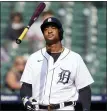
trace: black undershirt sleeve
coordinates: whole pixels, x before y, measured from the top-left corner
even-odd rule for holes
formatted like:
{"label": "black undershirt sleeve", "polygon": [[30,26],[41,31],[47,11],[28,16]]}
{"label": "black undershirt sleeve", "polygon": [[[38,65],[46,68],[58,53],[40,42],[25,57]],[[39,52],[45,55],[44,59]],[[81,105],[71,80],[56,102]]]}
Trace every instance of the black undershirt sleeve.
{"label": "black undershirt sleeve", "polygon": [[27,97],[32,97],[32,85],[24,82],[22,85],[21,89],[20,90],[20,95],[21,99],[24,97],[29,96]]}
{"label": "black undershirt sleeve", "polygon": [[82,111],[90,111],[91,103],[91,90],[90,86],[87,86],[79,90],[79,100],[81,103],[84,110]]}

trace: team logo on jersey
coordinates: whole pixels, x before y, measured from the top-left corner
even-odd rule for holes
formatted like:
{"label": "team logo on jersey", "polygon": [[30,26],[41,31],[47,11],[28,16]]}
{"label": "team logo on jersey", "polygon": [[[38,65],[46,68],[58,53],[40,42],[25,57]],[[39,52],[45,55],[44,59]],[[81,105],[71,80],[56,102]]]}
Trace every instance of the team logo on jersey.
{"label": "team logo on jersey", "polygon": [[50,18],[49,17],[48,22],[51,22],[53,20]]}
{"label": "team logo on jersey", "polygon": [[61,83],[65,84],[68,83],[70,76],[71,72],[69,70],[65,70],[61,68],[62,72],[61,70],[61,74],[60,72],[59,75],[60,78],[57,83]]}

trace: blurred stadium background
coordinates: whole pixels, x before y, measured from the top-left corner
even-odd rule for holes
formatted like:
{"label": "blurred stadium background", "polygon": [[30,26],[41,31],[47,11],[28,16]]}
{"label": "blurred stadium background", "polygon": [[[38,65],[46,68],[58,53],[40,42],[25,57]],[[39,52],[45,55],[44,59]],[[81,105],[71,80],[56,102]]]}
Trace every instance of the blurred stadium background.
{"label": "blurred stadium background", "polygon": [[[63,25],[64,31],[64,37],[63,44],[67,47],[77,52],[82,56],[90,71],[95,81],[94,84],[90,87],[92,87],[92,107],[93,111],[106,111],[107,96],[106,91],[107,86],[106,83],[106,47],[106,13],[106,2],[46,2],[47,5],[46,10],[47,10],[51,9],[55,14],[55,16],[59,17]],[[18,92],[17,94],[9,93],[5,91],[6,87],[4,87],[4,78],[6,74],[6,73],[11,66],[15,57],[16,56],[21,55],[25,55],[29,56],[29,54],[33,53],[28,41],[27,40],[23,40],[18,49],[13,49],[8,46],[8,53],[11,58],[8,63],[1,63],[1,104],[2,102],[1,110],[23,110],[23,107],[20,100]],[[1,36],[1,46],[4,47],[9,44],[8,40],[6,40],[4,35],[3,35],[6,28],[9,23],[9,18],[11,13],[16,11],[21,12],[24,18],[25,27],[27,25],[36,5],[40,2],[11,2],[7,1],[9,2],[1,2],[1,32],[0,30]],[[79,107],[81,110],[81,107],[79,103],[76,106],[78,110],[79,111]],[[14,107],[13,105],[14,102]]]}

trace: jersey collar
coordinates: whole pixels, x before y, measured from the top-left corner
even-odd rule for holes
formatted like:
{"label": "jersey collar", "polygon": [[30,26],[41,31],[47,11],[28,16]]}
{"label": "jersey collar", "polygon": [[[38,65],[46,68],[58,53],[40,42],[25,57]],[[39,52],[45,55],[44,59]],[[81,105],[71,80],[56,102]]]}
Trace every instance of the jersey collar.
{"label": "jersey collar", "polygon": [[[65,58],[70,52],[70,50],[64,47],[64,50],[59,57],[58,60],[61,60]],[[43,55],[48,61],[51,56],[47,53],[46,48],[47,47],[41,49],[42,56]]]}
{"label": "jersey collar", "polygon": [[41,52],[44,57],[47,61],[49,65],[49,66],[48,70],[50,71],[57,67],[61,64],[61,60],[65,59],[67,56],[68,54],[69,56],[70,50],[64,47],[64,50],[59,57],[55,63],[54,62],[54,58],[53,60],[52,56],[49,55],[46,50],[46,46],[45,48],[41,49]]}

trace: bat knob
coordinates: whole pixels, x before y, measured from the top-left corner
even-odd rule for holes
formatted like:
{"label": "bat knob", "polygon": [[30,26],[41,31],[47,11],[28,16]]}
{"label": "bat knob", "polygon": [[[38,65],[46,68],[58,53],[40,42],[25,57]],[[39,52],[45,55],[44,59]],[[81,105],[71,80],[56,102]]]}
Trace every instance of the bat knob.
{"label": "bat knob", "polygon": [[21,40],[20,39],[16,39],[16,43],[19,44],[21,43]]}

